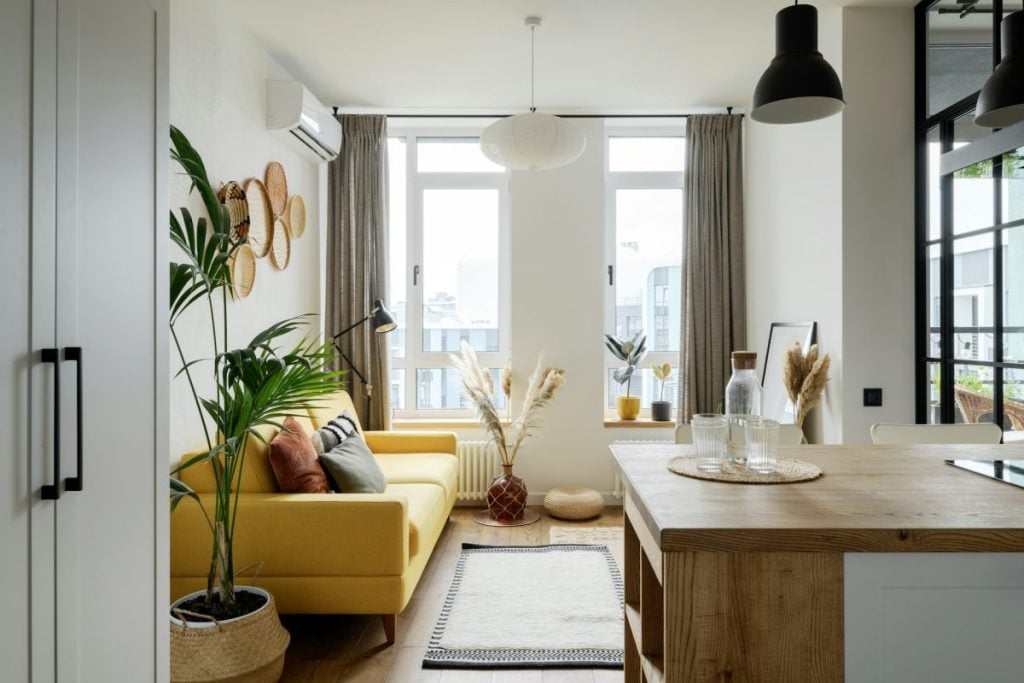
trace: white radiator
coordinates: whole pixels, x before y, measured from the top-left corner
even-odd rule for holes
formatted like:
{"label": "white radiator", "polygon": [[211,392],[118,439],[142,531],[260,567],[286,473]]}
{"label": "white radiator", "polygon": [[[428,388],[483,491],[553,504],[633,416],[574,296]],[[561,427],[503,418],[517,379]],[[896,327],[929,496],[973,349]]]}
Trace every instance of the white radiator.
{"label": "white radiator", "polygon": [[459,500],[468,501],[477,501],[485,499],[489,485],[500,469],[500,461],[496,446],[489,441],[477,440],[459,441],[457,449],[457,455],[459,463]]}
{"label": "white radiator", "polygon": [[[616,499],[622,500],[624,497],[624,487],[617,468],[614,475],[612,494]],[[660,439],[653,440],[615,440],[612,445],[617,444],[649,444],[653,443],[657,444],[674,443],[674,440]]]}

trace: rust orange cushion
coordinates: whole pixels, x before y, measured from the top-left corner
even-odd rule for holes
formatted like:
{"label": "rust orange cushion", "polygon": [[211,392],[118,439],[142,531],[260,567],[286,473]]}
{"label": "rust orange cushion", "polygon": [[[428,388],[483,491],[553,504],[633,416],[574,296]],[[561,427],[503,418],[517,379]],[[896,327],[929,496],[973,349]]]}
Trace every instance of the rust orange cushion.
{"label": "rust orange cushion", "polygon": [[330,490],[327,478],[318,460],[318,456],[309,436],[299,422],[290,416],[283,421],[284,428],[271,441],[269,451],[269,460],[280,490],[287,493],[328,493]]}

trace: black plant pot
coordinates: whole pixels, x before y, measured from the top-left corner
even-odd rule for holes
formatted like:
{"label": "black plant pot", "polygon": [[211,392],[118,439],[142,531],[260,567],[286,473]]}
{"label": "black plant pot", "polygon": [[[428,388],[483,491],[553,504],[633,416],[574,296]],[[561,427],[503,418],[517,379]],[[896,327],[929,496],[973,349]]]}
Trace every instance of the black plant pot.
{"label": "black plant pot", "polygon": [[671,421],[672,404],[667,401],[653,401],[651,404],[652,421]]}

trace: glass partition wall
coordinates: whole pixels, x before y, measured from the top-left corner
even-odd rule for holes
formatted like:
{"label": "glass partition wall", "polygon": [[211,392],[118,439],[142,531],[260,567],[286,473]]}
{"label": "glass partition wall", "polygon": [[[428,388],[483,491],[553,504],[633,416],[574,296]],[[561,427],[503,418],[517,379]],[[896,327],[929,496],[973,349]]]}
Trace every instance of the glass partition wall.
{"label": "glass partition wall", "polygon": [[916,6],[917,254],[917,420],[922,423],[992,422],[1003,426],[1006,441],[1024,435],[1024,162],[1024,123],[998,132],[976,126],[972,118],[978,91],[999,60],[999,24],[1004,15],[1021,9],[1021,2],[980,1],[972,2],[926,1]]}

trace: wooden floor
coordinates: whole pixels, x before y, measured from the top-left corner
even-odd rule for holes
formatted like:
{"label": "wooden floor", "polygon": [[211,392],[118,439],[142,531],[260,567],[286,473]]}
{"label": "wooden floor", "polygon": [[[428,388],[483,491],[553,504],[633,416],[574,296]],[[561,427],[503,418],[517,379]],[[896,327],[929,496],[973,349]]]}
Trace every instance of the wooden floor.
{"label": "wooden floor", "polygon": [[493,683],[505,682],[528,683],[619,683],[624,679],[621,671],[574,669],[488,671],[484,670],[421,670],[421,663],[442,603],[450,584],[461,544],[465,542],[501,545],[542,545],[548,543],[550,526],[558,525],[623,526],[622,508],[610,508],[598,519],[588,522],[566,522],[543,516],[540,522],[525,527],[495,528],[478,525],[471,519],[476,508],[456,507],[406,610],[398,619],[396,644],[387,648],[380,618],[360,616],[283,616],[282,621],[293,637],[287,655],[283,681],[334,681],[378,683]]}

